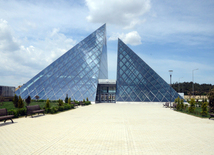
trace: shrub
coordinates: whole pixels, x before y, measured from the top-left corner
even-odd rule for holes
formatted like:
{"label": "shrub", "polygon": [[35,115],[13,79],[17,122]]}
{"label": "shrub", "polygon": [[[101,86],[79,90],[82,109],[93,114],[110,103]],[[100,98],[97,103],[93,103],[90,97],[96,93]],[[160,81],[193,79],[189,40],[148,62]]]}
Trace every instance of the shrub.
{"label": "shrub", "polygon": [[53,114],[58,112],[58,108],[56,107],[51,107],[50,109],[50,113]]}
{"label": "shrub", "polygon": [[63,100],[59,99],[58,102],[58,106],[63,106]]}
{"label": "shrub", "polygon": [[19,116],[23,116],[26,115],[27,111],[27,109],[25,108],[21,108],[19,109],[18,110],[18,114]]}
{"label": "shrub", "polygon": [[188,104],[184,104],[184,110],[186,110],[188,106]]}
{"label": "shrub", "polygon": [[21,96],[19,96],[18,103],[18,108],[23,108],[24,106],[23,100],[22,100]]}
{"label": "shrub", "polygon": [[50,113],[51,111],[51,109],[49,108],[45,108],[45,113]]}
{"label": "shrub", "polygon": [[46,108],[49,109],[50,109],[50,104],[49,97],[46,101],[45,108],[46,110]]}
{"label": "shrub", "polygon": [[15,95],[13,99],[13,103],[15,108],[18,108],[18,97],[15,93]]}
{"label": "shrub", "polygon": [[195,99],[193,98],[191,98],[190,103],[190,107],[188,109],[189,113],[194,113],[195,109]]}
{"label": "shrub", "polygon": [[25,102],[27,103],[27,107],[31,102],[31,97],[29,95],[26,100],[25,98]]}
{"label": "shrub", "polygon": [[70,104],[66,104],[65,106],[64,104],[64,110],[66,110],[71,109],[71,105]]}
{"label": "shrub", "polygon": [[202,104],[202,108],[201,115],[206,117],[208,113],[208,108],[207,110],[208,104],[209,103],[205,102],[203,103]]}
{"label": "shrub", "polygon": [[65,110],[64,109],[64,106],[59,106],[58,110],[61,111]]}
{"label": "shrub", "polygon": [[18,110],[12,109],[10,110],[8,110],[8,115],[14,115],[14,118],[18,118],[19,115]]}
{"label": "shrub", "polygon": [[73,104],[69,104],[71,105],[71,109],[74,109],[74,105]]}
{"label": "shrub", "polygon": [[90,105],[92,103],[89,101],[85,101],[85,105]]}
{"label": "shrub", "polygon": [[71,104],[71,98],[68,98],[68,104]]}

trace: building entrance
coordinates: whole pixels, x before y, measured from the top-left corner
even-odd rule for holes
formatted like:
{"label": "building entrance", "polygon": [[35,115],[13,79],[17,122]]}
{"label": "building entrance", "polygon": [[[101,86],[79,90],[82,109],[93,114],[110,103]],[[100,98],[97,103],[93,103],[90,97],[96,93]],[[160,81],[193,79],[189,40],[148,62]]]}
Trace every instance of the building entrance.
{"label": "building entrance", "polygon": [[96,103],[115,103],[116,101],[116,81],[104,79],[99,79],[98,87],[97,88],[96,99]]}

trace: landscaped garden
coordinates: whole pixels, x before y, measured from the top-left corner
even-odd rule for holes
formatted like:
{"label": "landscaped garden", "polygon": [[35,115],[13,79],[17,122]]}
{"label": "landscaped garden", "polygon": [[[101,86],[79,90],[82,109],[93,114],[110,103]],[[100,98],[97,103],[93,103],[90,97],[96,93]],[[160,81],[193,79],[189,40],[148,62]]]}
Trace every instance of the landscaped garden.
{"label": "landscaped garden", "polygon": [[196,100],[192,98],[188,101],[188,104],[184,104],[184,103],[183,99],[180,99],[179,97],[175,99],[173,109],[174,107],[174,110],[185,113],[196,116],[206,118],[210,118],[210,115],[213,115],[214,111],[214,90],[211,90],[208,95],[209,103],[208,103],[206,99],[200,102],[198,101],[194,101]]}
{"label": "landscaped garden", "polygon": [[17,118],[21,116],[25,116],[27,112],[27,110],[26,106],[39,105],[41,109],[45,109],[45,113],[50,113],[52,114],[67,110],[72,109],[80,105],[88,105],[92,103],[87,99],[83,99],[83,101],[79,101],[71,100],[71,98],[66,97],[64,101],[59,99],[59,100],[52,101],[48,99],[46,100],[38,100],[40,99],[35,100],[31,100],[30,96],[28,96],[28,98],[24,100],[19,96],[19,97],[15,95],[13,99],[13,101],[7,102],[0,102],[0,109],[6,108],[9,115],[14,115],[15,118]]}

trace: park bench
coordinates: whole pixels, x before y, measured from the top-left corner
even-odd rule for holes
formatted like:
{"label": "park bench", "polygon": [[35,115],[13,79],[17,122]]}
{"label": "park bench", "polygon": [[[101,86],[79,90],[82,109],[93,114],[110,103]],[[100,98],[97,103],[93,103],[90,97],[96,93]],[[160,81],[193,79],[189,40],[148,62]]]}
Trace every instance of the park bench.
{"label": "park bench", "polygon": [[74,107],[78,107],[78,104],[74,102],[72,102],[70,103],[74,105]]}
{"label": "park bench", "polygon": [[174,102],[173,105],[169,108],[173,108],[175,110],[177,106],[176,102],[175,104]]}
{"label": "park bench", "polygon": [[85,102],[81,101],[79,102],[81,106],[85,106]]}
{"label": "park bench", "polygon": [[7,110],[5,107],[4,109],[0,109],[0,121],[3,120],[4,120],[4,124],[9,118],[12,122],[13,123],[12,117],[13,119],[14,115],[7,115]]}
{"label": "park bench", "polygon": [[209,113],[210,116],[209,119],[212,117],[214,117],[214,113]]}
{"label": "park bench", "polygon": [[26,106],[27,110],[26,116],[27,118],[27,115],[31,115],[31,117],[33,117],[32,114],[38,113],[39,116],[39,113],[43,113],[44,116],[45,114],[45,110],[44,109],[40,109],[40,106],[38,105],[33,105],[31,106]]}
{"label": "park bench", "polygon": [[167,107],[165,108],[169,107],[169,102],[165,102],[167,103],[163,104],[163,107]]}

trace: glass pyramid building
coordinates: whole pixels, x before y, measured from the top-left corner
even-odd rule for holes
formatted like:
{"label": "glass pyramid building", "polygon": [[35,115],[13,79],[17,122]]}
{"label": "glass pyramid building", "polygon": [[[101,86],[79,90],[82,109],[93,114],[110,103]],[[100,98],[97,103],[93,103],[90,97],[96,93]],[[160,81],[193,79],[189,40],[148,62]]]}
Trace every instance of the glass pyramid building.
{"label": "glass pyramid building", "polygon": [[45,99],[49,98],[51,100],[65,99],[66,95],[72,99],[78,100],[80,101],[87,98],[91,101],[95,101],[98,79],[108,79],[107,58],[106,31],[106,26],[105,24],[102,26],[60,57],[34,77],[25,84],[19,89],[15,93],[21,96],[24,100],[29,94],[33,100],[38,95],[41,99]]}
{"label": "glass pyramid building", "polygon": [[118,45],[117,76],[116,101],[120,101],[141,102],[169,102],[170,100],[170,90],[171,92],[171,101],[173,101],[178,97],[183,98],[168,84],[149,66],[136,54],[126,45],[119,39],[118,41]]}

